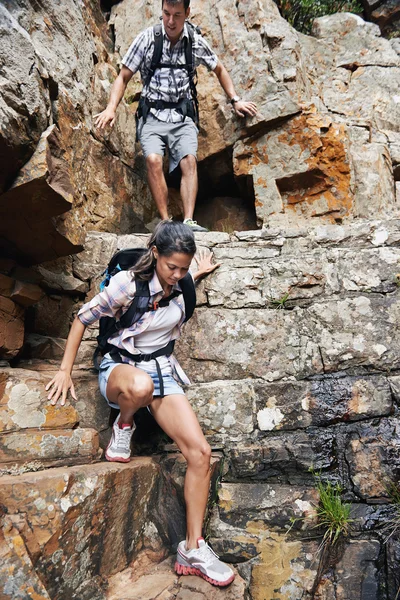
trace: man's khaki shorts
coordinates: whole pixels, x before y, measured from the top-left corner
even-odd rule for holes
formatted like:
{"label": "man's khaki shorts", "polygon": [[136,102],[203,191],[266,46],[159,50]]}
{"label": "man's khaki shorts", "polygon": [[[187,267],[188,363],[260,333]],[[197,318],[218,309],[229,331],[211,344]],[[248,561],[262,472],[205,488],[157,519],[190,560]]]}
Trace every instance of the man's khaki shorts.
{"label": "man's khaki shorts", "polygon": [[156,154],[164,156],[166,147],[169,152],[169,172],[173,171],[184,157],[188,155],[192,155],[197,156],[198,140],[198,130],[192,119],[188,118],[183,122],[178,123],[164,122],[157,119],[150,113],[147,118],[146,123],[142,126],[139,137],[145,159],[151,154]]}

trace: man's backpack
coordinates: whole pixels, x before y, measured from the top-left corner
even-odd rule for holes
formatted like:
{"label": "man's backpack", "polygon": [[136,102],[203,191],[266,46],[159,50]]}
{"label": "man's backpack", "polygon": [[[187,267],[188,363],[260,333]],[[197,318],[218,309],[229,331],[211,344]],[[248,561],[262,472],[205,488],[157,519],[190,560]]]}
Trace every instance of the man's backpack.
{"label": "man's backpack", "polygon": [[[149,282],[138,278],[135,279],[136,289],[134,299],[129,307],[118,321],[113,317],[101,317],[99,321],[99,334],[97,337],[97,346],[93,358],[94,365],[98,370],[99,362],[99,358],[111,350],[116,350],[116,347],[108,343],[108,339],[114,334],[121,330],[129,327],[140,319],[146,312],[167,306],[172,299],[178,296],[182,293],[184,298],[185,306],[185,323],[192,317],[196,304],[196,294],[194,282],[189,272],[179,282],[182,292],[174,291],[169,297],[161,299],[156,306],[149,304],[150,298]],[[100,287],[101,290],[108,286],[111,279],[114,275],[120,271],[127,270],[134,266],[143,255],[147,252],[147,248],[132,248],[117,252],[111,259],[105,272],[105,278]]]}
{"label": "man's backpack", "polygon": [[199,128],[199,106],[196,87],[197,79],[197,74],[193,52],[194,38],[194,32],[201,34],[200,28],[187,21],[186,22],[188,34],[188,38],[184,37],[185,49],[185,64],[169,63],[161,63],[163,44],[162,26],[160,22],[153,27],[154,37],[154,47],[152,59],[148,74],[144,83],[144,88],[148,87],[153,76],[157,68],[186,69],[188,73],[190,89],[192,99],[182,99],[178,102],[150,101],[145,98],[141,97],[136,117],[137,125],[140,117],[146,122],[148,112],[152,107],[161,110],[165,108],[175,108],[181,112],[185,116],[190,116]]}

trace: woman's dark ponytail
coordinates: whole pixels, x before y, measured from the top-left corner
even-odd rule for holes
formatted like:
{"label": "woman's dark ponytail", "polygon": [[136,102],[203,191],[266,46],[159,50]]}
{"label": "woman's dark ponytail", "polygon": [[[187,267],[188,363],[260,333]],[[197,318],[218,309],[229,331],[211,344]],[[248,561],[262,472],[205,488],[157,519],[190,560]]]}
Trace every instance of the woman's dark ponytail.
{"label": "woman's dark ponytail", "polygon": [[156,248],[160,256],[169,256],[174,253],[181,253],[190,255],[194,255],[196,251],[196,245],[193,232],[190,227],[181,222],[166,220],[162,220],[156,227],[148,242],[148,250],[131,270],[135,277],[144,280],[150,280],[153,276],[156,264],[152,248]]}

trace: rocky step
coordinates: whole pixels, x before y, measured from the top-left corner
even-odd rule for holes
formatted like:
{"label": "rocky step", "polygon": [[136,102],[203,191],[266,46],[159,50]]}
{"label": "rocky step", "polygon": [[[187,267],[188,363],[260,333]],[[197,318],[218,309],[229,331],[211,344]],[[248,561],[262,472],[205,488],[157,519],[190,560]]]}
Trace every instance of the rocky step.
{"label": "rocky step", "polygon": [[142,564],[140,558],[127,569],[109,579],[106,600],[153,600],[157,598],[164,600],[237,600],[246,598],[246,585],[244,580],[237,574],[232,584],[225,588],[217,588],[201,578],[196,576],[177,576],[174,571],[175,554],[157,565],[149,568],[146,563]]}
{"label": "rocky step", "polygon": [[65,600],[98,597],[85,595],[84,591],[92,580],[96,582],[97,588],[104,588],[107,579],[127,568],[141,550],[148,549],[154,563],[164,559],[173,550],[167,543],[168,522],[161,523],[160,499],[168,496],[169,516],[172,520],[178,513],[184,522],[184,512],[173,508],[174,500],[162,477],[159,465],[152,458],[137,458],[126,464],[106,463],[50,469],[36,473],[26,473],[16,476],[6,475],[1,478],[0,495],[1,516],[0,521],[0,584],[4,600],[27,597],[25,593],[37,593],[37,598],[55,598]]}
{"label": "rocky step", "polygon": [[[207,303],[211,306],[225,306],[229,308],[258,307],[274,307],[274,303],[288,293],[288,305],[298,303],[306,304],[319,297],[341,294],[346,295],[352,292],[383,293],[394,291],[397,281],[397,266],[400,250],[400,220],[387,221],[353,222],[340,226],[324,226],[304,228],[270,229],[266,228],[253,231],[236,232],[232,234],[213,232],[195,234],[198,247],[212,249],[217,260],[222,262],[221,267],[200,285],[199,304]],[[76,255],[38,266],[34,277],[48,291],[75,296],[89,293],[89,298],[96,292],[104,270],[113,254],[118,250],[147,244],[148,234],[120,235],[92,231],[87,233],[84,251]],[[62,313],[68,311],[68,307],[58,302]],[[42,304],[57,305],[56,297],[52,304],[47,298]],[[197,269],[194,261],[191,268]]]}
{"label": "rocky step", "polygon": [[99,448],[98,434],[95,430],[78,428],[73,430],[52,430],[42,431],[33,429],[26,432],[11,433],[0,436],[0,473],[12,473],[16,471],[29,469],[34,470],[63,465],[84,464],[99,460],[102,452]]}

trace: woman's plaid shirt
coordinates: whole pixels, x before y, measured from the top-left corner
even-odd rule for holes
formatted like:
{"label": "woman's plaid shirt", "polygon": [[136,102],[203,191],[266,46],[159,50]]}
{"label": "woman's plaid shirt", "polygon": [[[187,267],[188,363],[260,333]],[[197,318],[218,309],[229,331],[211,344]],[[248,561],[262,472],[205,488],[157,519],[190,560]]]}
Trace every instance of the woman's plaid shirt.
{"label": "woman's plaid shirt", "polygon": [[[161,68],[156,70],[147,88],[143,89],[142,95],[152,101],[161,100],[168,102],[176,102],[183,98],[190,98],[190,83],[188,74],[186,69],[179,69]],[[150,67],[154,49],[154,34],[153,27],[149,27],[136,37],[122,60],[122,64],[135,74],[139,69],[143,84],[145,83]],[[166,33],[162,22],[163,48],[161,63],[175,63],[186,64],[184,38],[189,36],[186,24],[178,42],[172,47]],[[209,70],[214,70],[218,62],[218,58],[206,41],[201,35],[194,31],[193,55],[196,67],[201,64],[205,65]],[[179,122],[183,120],[182,114],[173,109],[166,109],[162,110],[150,109],[155,117],[166,122]]]}
{"label": "woman's plaid shirt", "polygon": [[[84,325],[88,326],[99,320],[103,316],[120,318],[129,307],[133,300],[136,289],[134,277],[129,271],[121,271],[111,278],[108,286],[80,309],[77,316]],[[132,354],[139,353],[135,346],[135,338],[149,327],[155,315],[155,311],[149,311],[129,327],[118,331],[108,341],[118,348],[124,349]],[[181,330],[185,317],[185,307],[183,296],[179,295],[171,301],[181,308],[181,318],[178,324],[171,330],[170,341],[178,339],[181,334]],[[150,303],[156,302],[162,299],[164,292],[156,273],[154,272],[153,278],[149,281]],[[169,359],[174,377],[183,384],[189,385],[190,381],[174,356],[170,355]],[[135,365],[135,361],[121,355],[122,362]],[[173,290],[180,289],[179,283],[173,286]]]}

